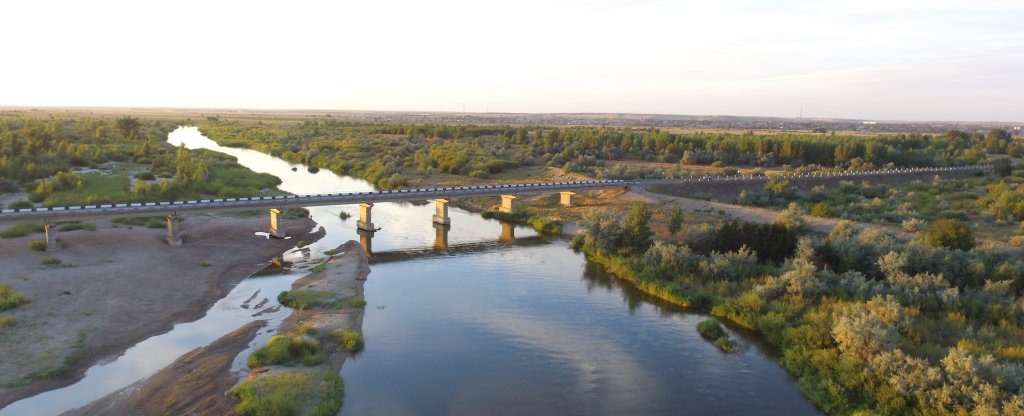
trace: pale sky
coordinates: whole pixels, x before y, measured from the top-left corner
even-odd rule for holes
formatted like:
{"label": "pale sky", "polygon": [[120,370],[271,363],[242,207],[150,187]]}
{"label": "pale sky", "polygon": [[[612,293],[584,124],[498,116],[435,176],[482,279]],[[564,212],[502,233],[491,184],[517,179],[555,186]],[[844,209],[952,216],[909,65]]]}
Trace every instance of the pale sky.
{"label": "pale sky", "polygon": [[702,1],[482,1],[173,1],[31,1],[7,1],[0,5],[0,105],[53,106],[115,106],[432,111],[511,112],[606,112],[797,117],[803,105],[805,117],[923,120],[1024,121],[1024,0],[872,0]]}

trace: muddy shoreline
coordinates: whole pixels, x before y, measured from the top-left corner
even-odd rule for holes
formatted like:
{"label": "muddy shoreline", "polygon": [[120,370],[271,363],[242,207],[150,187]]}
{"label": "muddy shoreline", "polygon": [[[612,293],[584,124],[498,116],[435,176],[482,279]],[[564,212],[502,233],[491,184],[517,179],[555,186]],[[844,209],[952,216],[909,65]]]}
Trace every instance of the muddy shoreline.
{"label": "muddy shoreline", "polygon": [[[0,274],[0,281],[32,299],[31,303],[4,313],[15,318],[18,324],[0,334],[0,383],[9,386],[0,389],[0,408],[26,397],[72,384],[82,378],[89,367],[118,356],[138,342],[170,330],[175,324],[197,320],[237,283],[268,265],[270,259],[293,247],[298,238],[311,242],[324,236],[323,230],[309,233],[315,224],[309,218],[285,221],[284,228],[294,239],[269,239],[254,234],[266,230],[269,221],[266,216],[242,217],[223,215],[191,215],[182,222],[183,246],[171,247],[163,240],[166,230],[140,227],[115,226],[107,221],[97,221],[97,231],[80,230],[58,234],[63,246],[59,252],[46,253],[30,250],[28,242],[42,237],[38,234],[0,241],[0,252],[4,253],[5,267]],[[73,362],[59,375],[48,378],[37,375],[26,383],[25,376],[51,371],[65,359]],[[41,264],[46,257],[60,259],[59,266]]]}

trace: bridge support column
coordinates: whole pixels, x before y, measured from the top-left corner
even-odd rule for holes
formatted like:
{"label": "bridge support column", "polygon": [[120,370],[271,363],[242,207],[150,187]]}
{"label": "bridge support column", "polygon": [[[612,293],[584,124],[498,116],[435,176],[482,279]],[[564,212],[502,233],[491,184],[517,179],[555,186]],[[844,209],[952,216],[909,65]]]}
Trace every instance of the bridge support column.
{"label": "bridge support column", "polygon": [[48,220],[44,221],[44,230],[45,234],[46,246],[45,251],[50,252],[59,250],[61,246],[57,238],[57,231],[56,224]]}
{"label": "bridge support column", "polygon": [[448,241],[448,232],[452,226],[449,225],[435,222],[433,226],[436,232],[435,236],[434,249],[437,250],[446,250],[449,248]]}
{"label": "bridge support column", "polygon": [[269,233],[271,237],[278,238],[285,238],[286,234],[281,225],[281,211],[273,207],[270,211],[270,226]]}
{"label": "bridge support column", "polygon": [[360,244],[364,250],[367,256],[372,256],[372,240],[374,235],[374,231],[360,228],[356,230],[360,238]]}
{"label": "bridge support column", "polygon": [[501,205],[499,211],[506,213],[512,213],[515,208],[515,200],[517,197],[513,195],[501,195],[502,200]]}
{"label": "bridge support column", "polygon": [[374,223],[373,225],[371,215],[372,211],[373,203],[360,203],[360,218],[357,222],[357,228],[362,230],[371,231],[375,231]]}
{"label": "bridge support column", "polygon": [[175,213],[167,214],[167,241],[170,246],[180,246],[182,243],[178,224],[179,220]]}
{"label": "bridge support column", "polygon": [[560,193],[560,202],[561,206],[566,207],[573,207],[573,197],[577,193],[569,191],[565,191]]}
{"label": "bridge support column", "polygon": [[501,226],[502,230],[501,234],[499,238],[499,242],[506,243],[515,243],[514,226],[511,222],[504,221],[500,221]]}
{"label": "bridge support column", "polygon": [[450,218],[448,215],[448,200],[444,199],[436,199],[436,212],[432,218],[434,223],[438,224],[449,225],[451,222]]}

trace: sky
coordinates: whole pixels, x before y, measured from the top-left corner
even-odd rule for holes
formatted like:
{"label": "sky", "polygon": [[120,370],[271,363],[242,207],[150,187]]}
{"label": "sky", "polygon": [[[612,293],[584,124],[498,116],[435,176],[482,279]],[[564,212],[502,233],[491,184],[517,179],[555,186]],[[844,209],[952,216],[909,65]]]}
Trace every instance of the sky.
{"label": "sky", "polygon": [[104,106],[484,112],[595,112],[798,117],[823,117],[888,120],[1024,121],[1024,0],[923,0],[636,1],[606,0],[429,1],[403,0],[351,1],[30,1],[7,1],[1,7],[0,106]]}

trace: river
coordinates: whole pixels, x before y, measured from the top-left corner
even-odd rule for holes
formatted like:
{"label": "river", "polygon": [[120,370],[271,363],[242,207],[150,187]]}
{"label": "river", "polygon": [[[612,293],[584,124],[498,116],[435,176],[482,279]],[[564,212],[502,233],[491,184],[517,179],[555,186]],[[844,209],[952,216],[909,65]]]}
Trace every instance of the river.
{"label": "river", "polygon": [[[363,325],[367,348],[343,366],[346,392],[342,415],[462,415],[737,414],[792,415],[820,413],[799,393],[797,383],[783,371],[771,351],[748,333],[729,331],[746,348],[738,354],[725,354],[698,335],[695,324],[706,317],[646,297],[573,252],[563,240],[544,242],[529,228],[515,228],[516,244],[498,241],[504,225],[456,208],[449,210],[452,224],[446,238],[451,250],[434,251],[439,232],[431,222],[433,204],[383,203],[374,205],[373,222],[382,229],[372,237],[371,273],[365,285],[366,309]],[[197,321],[176,325],[170,332],[142,341],[112,362],[95,365],[79,383],[22,400],[0,411],[0,415],[51,415],[83,405],[155,372],[189,350],[207,344],[254,318],[238,305],[257,289],[271,298],[323,258],[322,252],[358,236],[355,228],[356,206],[310,207],[312,218],[326,230],[326,236],[306,249],[289,251],[284,258],[295,265],[285,274],[246,279]],[[281,177],[280,189],[297,194],[372,190],[370,183],[322,170],[315,172],[256,151],[218,146],[193,127],[182,127],[169,134],[168,142],[234,155],[244,167]],[[246,357],[274,333],[266,329],[234,362],[241,375]],[[264,317],[273,329],[290,311],[286,308]],[[340,211],[348,212],[353,218],[341,220]]]}

